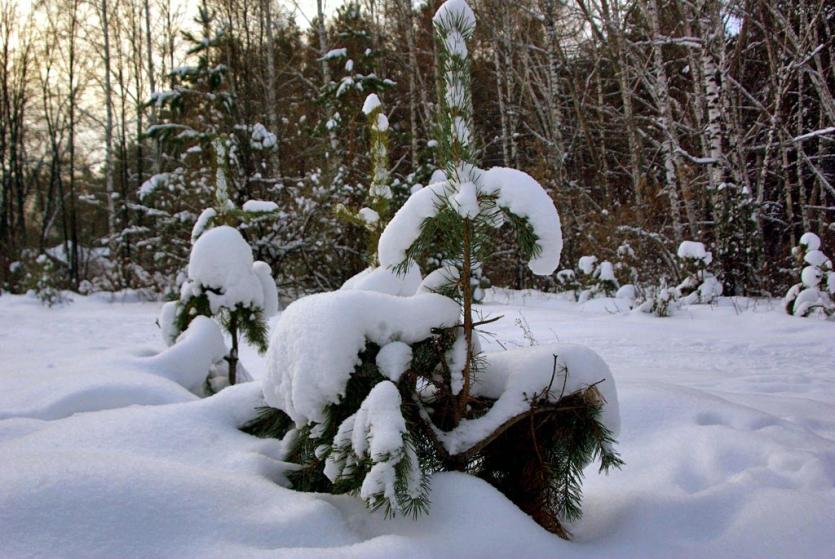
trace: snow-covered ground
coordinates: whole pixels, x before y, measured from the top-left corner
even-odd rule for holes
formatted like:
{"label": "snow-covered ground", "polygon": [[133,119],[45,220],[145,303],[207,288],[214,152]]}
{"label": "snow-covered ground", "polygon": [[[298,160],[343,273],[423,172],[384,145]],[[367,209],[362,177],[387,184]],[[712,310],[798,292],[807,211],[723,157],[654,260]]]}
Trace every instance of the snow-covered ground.
{"label": "snow-covered ground", "polygon": [[[567,543],[545,532],[488,485],[458,473],[434,476],[431,515],[415,521],[368,513],[358,499],[297,493],[274,483],[282,478],[277,443],[240,434],[237,427],[261,399],[258,383],[237,386],[202,400],[159,373],[148,357],[164,349],[155,321],[160,305],[78,297],[73,304],[49,311],[32,298],[0,296],[0,557],[363,557],[596,557],[827,558],[835,556],[835,322],[787,317],[776,303],[724,299],[716,306],[690,307],[665,320],[641,313],[613,313],[614,306],[601,299],[579,305],[536,293],[497,292],[481,310],[505,319],[487,326],[494,336],[483,339],[487,350],[556,341],[586,344],[606,358],[618,383],[622,421],[619,449],[627,466],[606,477],[587,471],[583,519],[571,527],[577,539]],[[257,379],[265,370],[263,359],[247,348],[242,359]]]}

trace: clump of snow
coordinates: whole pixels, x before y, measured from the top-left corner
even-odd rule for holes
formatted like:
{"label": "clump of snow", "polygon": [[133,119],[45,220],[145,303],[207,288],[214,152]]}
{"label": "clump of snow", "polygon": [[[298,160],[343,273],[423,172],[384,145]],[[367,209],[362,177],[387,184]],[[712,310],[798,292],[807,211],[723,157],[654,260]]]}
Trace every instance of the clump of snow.
{"label": "clump of snow", "polygon": [[256,261],[253,265],[253,271],[261,284],[263,295],[263,301],[261,307],[264,318],[269,318],[277,314],[279,309],[278,294],[278,290],[270,267],[266,262],[260,261]]}
{"label": "clump of snow", "polygon": [[811,250],[804,255],[804,261],[808,264],[820,268],[831,268],[831,262],[825,254],[819,250]]}
{"label": "clump of snow", "polygon": [[392,381],[397,383],[404,372],[409,368],[412,358],[412,350],[410,346],[400,341],[394,341],[382,347],[378,353],[376,359],[376,363],[381,373]]}
{"label": "clump of snow", "polygon": [[245,306],[252,305],[258,307],[262,307],[264,293],[261,283],[253,270],[252,250],[237,230],[228,226],[220,226],[205,232],[195,243],[192,249],[188,269],[189,285],[183,288],[193,292],[206,292],[212,309],[212,313],[216,314],[221,307],[232,308],[239,304]]}
{"label": "clump of snow", "polygon": [[422,280],[419,267],[412,262],[404,274],[398,274],[391,269],[383,267],[368,268],[346,281],[340,289],[344,290],[359,290],[370,291],[404,297],[412,296],[417,292]]}
{"label": "clump of snow", "polygon": [[180,335],[173,346],[155,356],[146,359],[144,363],[147,370],[171,380],[194,392],[201,388],[212,366],[223,359],[227,352],[225,341],[219,326],[214,320],[203,316],[197,316],[191,322],[185,332]]}
{"label": "clump of snow", "polygon": [[476,18],[471,8],[465,0],[448,0],[438,8],[433,18],[435,24],[444,28],[472,32],[475,28],[476,24]]}
{"label": "clump of snow", "polygon": [[814,233],[810,232],[805,232],[801,237],[799,243],[804,249],[808,252],[819,250],[821,245],[821,241],[818,235]]}
{"label": "clump of snow", "polygon": [[462,453],[486,438],[508,420],[529,410],[533,398],[542,397],[551,402],[556,402],[563,396],[577,392],[593,385],[598,389],[605,402],[601,412],[600,421],[616,436],[620,431],[620,418],[616,386],[608,366],[598,354],[585,347],[573,344],[553,344],[548,345],[482,354],[484,365],[473,386],[473,394],[497,400],[486,414],[476,419],[462,421],[459,426],[451,431],[437,433],[446,448],[451,454]]}
{"label": "clump of snow", "polygon": [[360,497],[373,506],[377,499],[382,497],[398,511],[399,503],[395,469],[405,460],[411,473],[407,476],[409,487],[405,490],[408,497],[415,498],[420,495],[422,488],[422,477],[415,452],[405,443],[406,424],[401,412],[401,398],[396,385],[389,381],[383,381],[373,387],[356,413],[345,419],[339,427],[333,442],[333,449],[327,457],[324,473],[333,483],[345,475],[352,475],[361,462],[370,461],[372,466],[365,475],[360,490]]}
{"label": "clump of snow", "polygon": [[595,277],[601,281],[617,282],[614,272],[614,268],[612,264],[608,261],[603,261],[594,272]]}
{"label": "clump of snow", "polygon": [[409,297],[401,297],[361,290],[341,290],[336,292],[309,296],[292,303],[283,313],[273,335],[268,354],[268,372],[264,385],[265,398],[270,405],[284,411],[300,426],[310,422],[321,423],[326,420],[324,412],[327,405],[339,402],[343,395],[360,353],[369,341],[381,346],[396,341],[412,344],[430,337],[433,329],[458,324],[460,309],[454,301],[440,295],[422,294]]}
{"label": "clump of snow", "polygon": [[259,213],[263,213],[274,212],[278,210],[278,206],[274,201],[250,200],[243,204],[242,208],[244,212]]}
{"label": "clump of snow", "polygon": [[347,56],[347,48],[334,48],[327,52],[320,60],[332,60],[345,57]]}
{"label": "clump of snow", "polygon": [[417,290],[418,293],[436,293],[456,283],[460,277],[460,273],[458,269],[450,265],[444,265],[427,275],[420,284]]}
{"label": "clump of snow", "polygon": [[253,128],[250,140],[251,144],[254,149],[269,149],[274,148],[277,142],[277,138],[275,134],[266,129],[266,127],[260,123],[256,123]]}
{"label": "clump of snow", "polygon": [[382,132],[386,132],[389,127],[389,121],[385,114],[380,113],[377,116],[374,126],[377,131]]}
{"label": "clump of snow", "polygon": [[583,274],[590,275],[594,272],[597,261],[598,260],[596,256],[587,256],[581,256],[578,262],[578,267]]}
{"label": "clump of snow", "polygon": [[374,210],[368,207],[364,207],[359,210],[358,214],[361,219],[368,225],[374,225],[380,221],[380,217],[378,213]]}
{"label": "clump of snow", "polygon": [[453,203],[456,210],[461,217],[471,219],[476,217],[480,211],[477,195],[476,185],[473,182],[469,181],[458,186],[458,192],[452,198]]}
{"label": "clump of snow", "polygon": [[379,98],[376,94],[372,93],[367,96],[362,107],[362,111],[365,115],[369,116],[376,110],[382,106],[381,102]]}
{"label": "clump of snow", "polygon": [[684,259],[693,259],[702,261],[708,266],[712,261],[712,256],[710,252],[706,251],[704,244],[700,242],[690,241],[683,241],[680,245],[677,252],[678,257]]}
{"label": "clump of snow", "polygon": [[143,200],[154,193],[160,186],[164,186],[171,176],[169,173],[161,173],[152,176],[141,185],[138,191],[139,200]]}

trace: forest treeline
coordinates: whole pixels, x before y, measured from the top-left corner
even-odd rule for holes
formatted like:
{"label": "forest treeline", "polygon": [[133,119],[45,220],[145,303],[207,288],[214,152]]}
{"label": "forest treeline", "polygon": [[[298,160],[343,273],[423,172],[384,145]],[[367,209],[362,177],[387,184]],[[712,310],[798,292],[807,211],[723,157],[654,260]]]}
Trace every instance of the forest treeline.
{"label": "forest treeline", "polygon": [[[369,0],[347,3],[326,17],[321,0],[311,21],[295,21],[294,3],[280,0],[209,0],[181,5],[171,0],[39,0],[26,13],[11,0],[2,0],[0,19],[0,285],[9,290],[24,290],[45,266],[60,286],[81,291],[132,288],[170,294],[188,260],[192,231],[202,211],[220,204],[241,209],[249,200],[274,201],[277,211],[241,213],[237,224],[260,259],[269,263],[285,291],[330,290],[365,266],[366,240],[361,225],[341,217],[344,208],[361,208],[371,181],[370,133],[362,103],[371,92],[379,95],[389,122],[389,176],[396,206],[435,172],[436,78],[432,15],[441,1]],[[779,294],[793,281],[791,250],[805,231],[814,231],[831,247],[835,212],[835,6],[826,0],[479,0],[471,2],[479,20],[470,54],[476,143],[482,165],[522,168],[544,185],[559,207],[565,241],[563,267],[572,269],[584,254],[615,262],[622,282],[656,284],[674,268],[675,250],[684,239],[707,243],[726,294]],[[508,238],[494,248],[501,257],[487,273],[496,285],[549,288],[555,285],[529,275]],[[225,200],[218,200],[218,181],[224,181]]]}

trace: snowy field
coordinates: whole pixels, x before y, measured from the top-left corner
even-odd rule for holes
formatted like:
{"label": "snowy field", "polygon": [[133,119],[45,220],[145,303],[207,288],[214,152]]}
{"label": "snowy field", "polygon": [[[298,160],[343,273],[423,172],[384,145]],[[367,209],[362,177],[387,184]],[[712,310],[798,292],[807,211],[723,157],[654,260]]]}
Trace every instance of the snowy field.
{"label": "snowy field", "polygon": [[[545,295],[499,292],[482,309],[487,316],[504,315],[483,341],[486,350],[557,341],[586,344],[606,358],[617,381],[622,419],[619,450],[627,466],[606,477],[587,471],[583,519],[571,527],[576,540],[568,543],[546,532],[485,483],[457,473],[433,477],[432,514],[417,521],[370,515],[358,499],[297,493],[277,485],[284,467],[277,459],[277,443],[244,435],[236,428],[261,401],[259,383],[241,384],[202,401],[161,373],[153,356],[164,348],[155,321],[160,304],[110,301],[76,296],[73,304],[48,311],[31,298],[3,295],[0,303],[0,558],[28,557],[119,558],[134,557],[451,557],[588,557],[835,558],[835,323],[788,317],[775,302],[722,299],[720,305],[688,308],[665,320],[642,313],[617,313],[605,299],[579,305]],[[247,348],[242,359],[256,378],[264,373],[263,359]]]}

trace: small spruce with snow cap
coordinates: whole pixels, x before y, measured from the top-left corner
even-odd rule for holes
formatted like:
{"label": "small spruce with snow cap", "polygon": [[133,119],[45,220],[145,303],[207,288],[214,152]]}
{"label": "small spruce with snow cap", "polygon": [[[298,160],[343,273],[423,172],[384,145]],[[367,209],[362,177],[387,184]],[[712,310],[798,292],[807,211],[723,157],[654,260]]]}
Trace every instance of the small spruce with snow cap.
{"label": "small spruce with snow cap", "polygon": [[795,316],[808,317],[818,313],[830,317],[835,316],[835,274],[831,260],[820,250],[821,242],[819,237],[815,233],[807,232],[800,238],[800,246],[793,250],[794,255],[800,260],[802,268],[800,275],[801,282],[791,287],[784,298],[784,306],[786,312]]}

